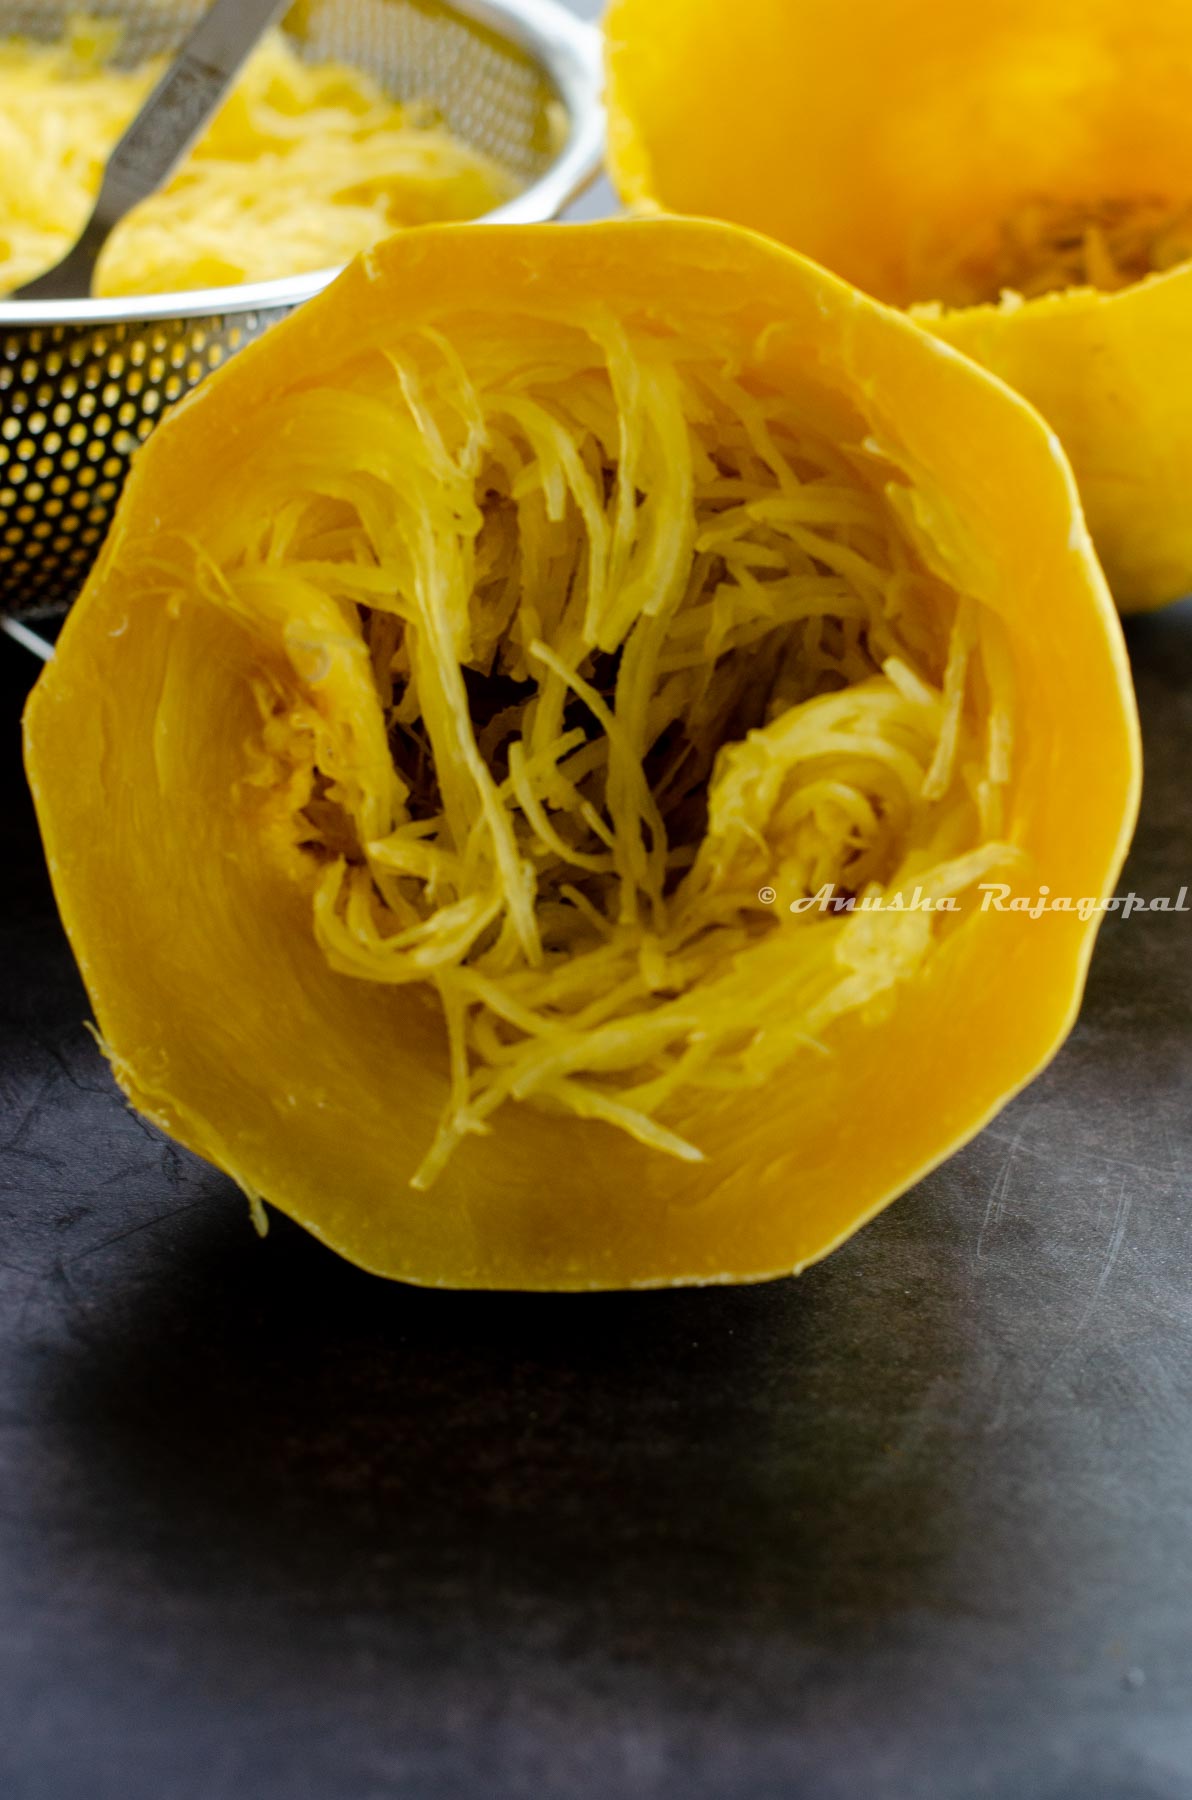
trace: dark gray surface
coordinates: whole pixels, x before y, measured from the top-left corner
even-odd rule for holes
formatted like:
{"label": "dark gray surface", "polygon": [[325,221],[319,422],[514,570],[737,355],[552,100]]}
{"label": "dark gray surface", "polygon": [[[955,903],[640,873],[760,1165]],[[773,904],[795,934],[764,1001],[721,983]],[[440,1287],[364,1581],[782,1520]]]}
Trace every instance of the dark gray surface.
{"label": "dark gray surface", "polygon": [[[31,664],[0,639],[4,868],[0,900],[0,1333],[0,1800],[1025,1800],[1184,1800],[1192,1775],[1192,917],[1134,919],[1105,929],[1081,1026],[1054,1068],[982,1138],[817,1271],[765,1289],[574,1299],[425,1295],[360,1276],[280,1221],[261,1245],[231,1185],[161,1140],[124,1111],[82,1026],[87,1007],[54,914],[19,771],[15,720]],[[1150,754],[1144,823],[1126,880],[1150,896],[1192,881],[1192,610],[1187,606],[1131,628]]]}
{"label": "dark gray surface", "polygon": [[[86,1006],[53,910],[17,765],[15,718],[27,666],[11,645],[2,653],[7,877],[0,896],[4,1356],[0,1368],[0,1792],[6,1800],[504,1800],[508,1796],[705,1800],[1168,1799],[1192,1794],[1192,1137],[1189,1121],[1192,918],[1149,916],[1104,931],[1082,1025],[1054,1068],[970,1149],[803,1280],[753,1290],[570,1299],[433,1295],[385,1285],[347,1268],[283,1222],[260,1244],[231,1185],[166,1144],[124,1111],[82,1026]],[[1192,609],[1186,606],[1131,629],[1151,756],[1145,819],[1128,878],[1141,893],[1167,893],[1192,876]]]}

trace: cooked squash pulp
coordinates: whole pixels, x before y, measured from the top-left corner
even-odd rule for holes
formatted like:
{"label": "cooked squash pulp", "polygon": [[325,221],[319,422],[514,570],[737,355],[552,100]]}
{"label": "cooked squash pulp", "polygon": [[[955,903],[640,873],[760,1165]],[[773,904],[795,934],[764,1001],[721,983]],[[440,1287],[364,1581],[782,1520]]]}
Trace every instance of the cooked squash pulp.
{"label": "cooked squash pulp", "polygon": [[[293,276],[339,265],[399,226],[480,216],[513,197],[517,185],[508,171],[452,136],[428,109],[396,104],[365,72],[332,62],[305,62],[281,31],[274,31],[251,57],[235,89],[192,154],[164,190],[139,207],[116,229],[99,262],[95,293],[113,296],[169,292]],[[107,156],[166,66],[160,59],[130,70],[112,66],[120,36],[109,23],[78,20],[64,44],[0,41],[0,295],[43,272],[63,256],[82,230],[97,194]]]}
{"label": "cooked squash pulp", "polygon": [[957,309],[998,301],[1003,296],[1025,300],[1087,288],[1113,294],[1156,274],[1162,274],[1192,262],[1192,205],[1151,198],[1108,198],[1096,206],[1047,200],[1030,201],[1001,221],[980,222],[949,236],[949,241],[915,268],[910,279],[922,302]]}
{"label": "cooked squash pulp", "polygon": [[961,895],[1012,854],[1000,839],[1012,744],[1012,696],[993,624],[925,570],[883,488],[890,471],[873,451],[832,447],[781,393],[736,371],[730,348],[622,328],[612,314],[593,309],[575,321],[529,318],[419,332],[345,392],[306,393],[277,407],[259,493],[217,562],[197,547],[179,562],[172,604],[223,608],[261,642],[260,727],[245,745],[245,778],[273,819],[269,839],[310,893],[310,925],[333,969],[371,983],[416,984],[441,1012],[451,1049],[451,1097],[415,1182],[431,1183],[456,1145],[512,1100],[604,1120],[664,1152],[696,1159],[699,1141],[667,1129],[667,1102],[685,1091],[718,1096],[824,1051],[818,1036],[841,1013],[874,1006],[916,972],[949,920],[926,910],[878,918],[789,904],[812,896]]}

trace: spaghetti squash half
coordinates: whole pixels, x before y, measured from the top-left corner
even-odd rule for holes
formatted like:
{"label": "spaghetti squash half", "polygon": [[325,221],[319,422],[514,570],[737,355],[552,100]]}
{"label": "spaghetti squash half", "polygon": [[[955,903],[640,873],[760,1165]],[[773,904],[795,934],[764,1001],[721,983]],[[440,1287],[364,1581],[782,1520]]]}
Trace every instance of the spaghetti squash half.
{"label": "spaghetti squash half", "polygon": [[1138,800],[1136,723],[1119,631],[1057,445],[1028,407],[961,357],[790,253],[731,228],[669,221],[566,228],[429,228],[389,241],[185,404],[140,456],[108,544],[27,711],[28,764],[58,896],[117,1079],[141,1112],[362,1265],[427,1284],[566,1289],[768,1277],[818,1258],[977,1129],[1057,1048],[1077,1007],[1096,922],[1073,911],[1032,919],[989,907],[994,888],[1101,897],[1118,872]]}
{"label": "spaghetti squash half", "polygon": [[630,203],[727,219],[771,234],[890,304],[914,309],[918,321],[998,374],[1034,403],[1059,433],[1076,473],[1091,530],[1113,592],[1124,612],[1152,608],[1192,590],[1192,410],[1185,399],[1192,362],[1192,8],[1166,0],[1001,0],[959,6],[935,0],[861,0],[849,7],[805,0],[612,0],[607,13],[611,173]]}

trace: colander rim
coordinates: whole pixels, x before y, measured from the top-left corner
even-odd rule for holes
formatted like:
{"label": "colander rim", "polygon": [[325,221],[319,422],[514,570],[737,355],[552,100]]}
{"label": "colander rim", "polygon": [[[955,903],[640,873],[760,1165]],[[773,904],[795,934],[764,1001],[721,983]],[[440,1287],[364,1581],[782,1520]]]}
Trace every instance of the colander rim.
{"label": "colander rim", "polygon": [[[518,46],[540,66],[554,86],[568,116],[568,139],[547,169],[511,201],[472,222],[486,224],[544,222],[553,218],[597,177],[603,161],[605,136],[602,42],[600,28],[577,17],[557,0],[442,0],[449,9],[497,33]],[[342,264],[299,276],[142,296],[45,302],[0,300],[0,330],[64,327],[95,328],[121,324],[212,317],[292,309],[314,296],[342,273]]]}

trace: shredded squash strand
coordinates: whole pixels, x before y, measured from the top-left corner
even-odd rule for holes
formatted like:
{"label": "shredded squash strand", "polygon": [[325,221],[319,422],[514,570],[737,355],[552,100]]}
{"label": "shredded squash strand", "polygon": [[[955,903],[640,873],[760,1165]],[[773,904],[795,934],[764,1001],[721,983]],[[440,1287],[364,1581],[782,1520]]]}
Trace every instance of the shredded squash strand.
{"label": "shredded squash strand", "polygon": [[1109,294],[1192,261],[1192,206],[1185,201],[1152,197],[1109,197],[1096,204],[1029,199],[1002,222],[975,222],[969,235],[952,233],[946,246],[915,256],[914,282],[926,306],[960,308],[997,301],[1003,293],[1025,300],[1076,289],[1095,289]]}
{"label": "shredded squash strand", "polygon": [[[602,1121],[671,1156],[699,1157],[678,1115],[825,1050],[823,1035],[846,1012],[884,1007],[964,915],[845,907],[919,889],[937,902],[962,895],[1014,853],[998,836],[1012,760],[1013,686],[993,621],[925,570],[886,494],[892,472],[870,450],[835,447],[802,425],[795,404],[718,353],[657,328],[630,333],[595,307],[582,323],[535,317],[514,338],[469,319],[466,357],[427,331],[336,387],[275,403],[276,482],[288,498],[212,570],[193,546],[183,590],[225,610],[267,643],[248,778],[281,808],[295,877],[309,884],[316,938],[336,971],[373,984],[414,985],[440,1012],[449,1046],[450,1100],[416,1181],[431,1184],[462,1140],[515,1101]],[[834,904],[792,912],[791,904],[829,891]]]}

